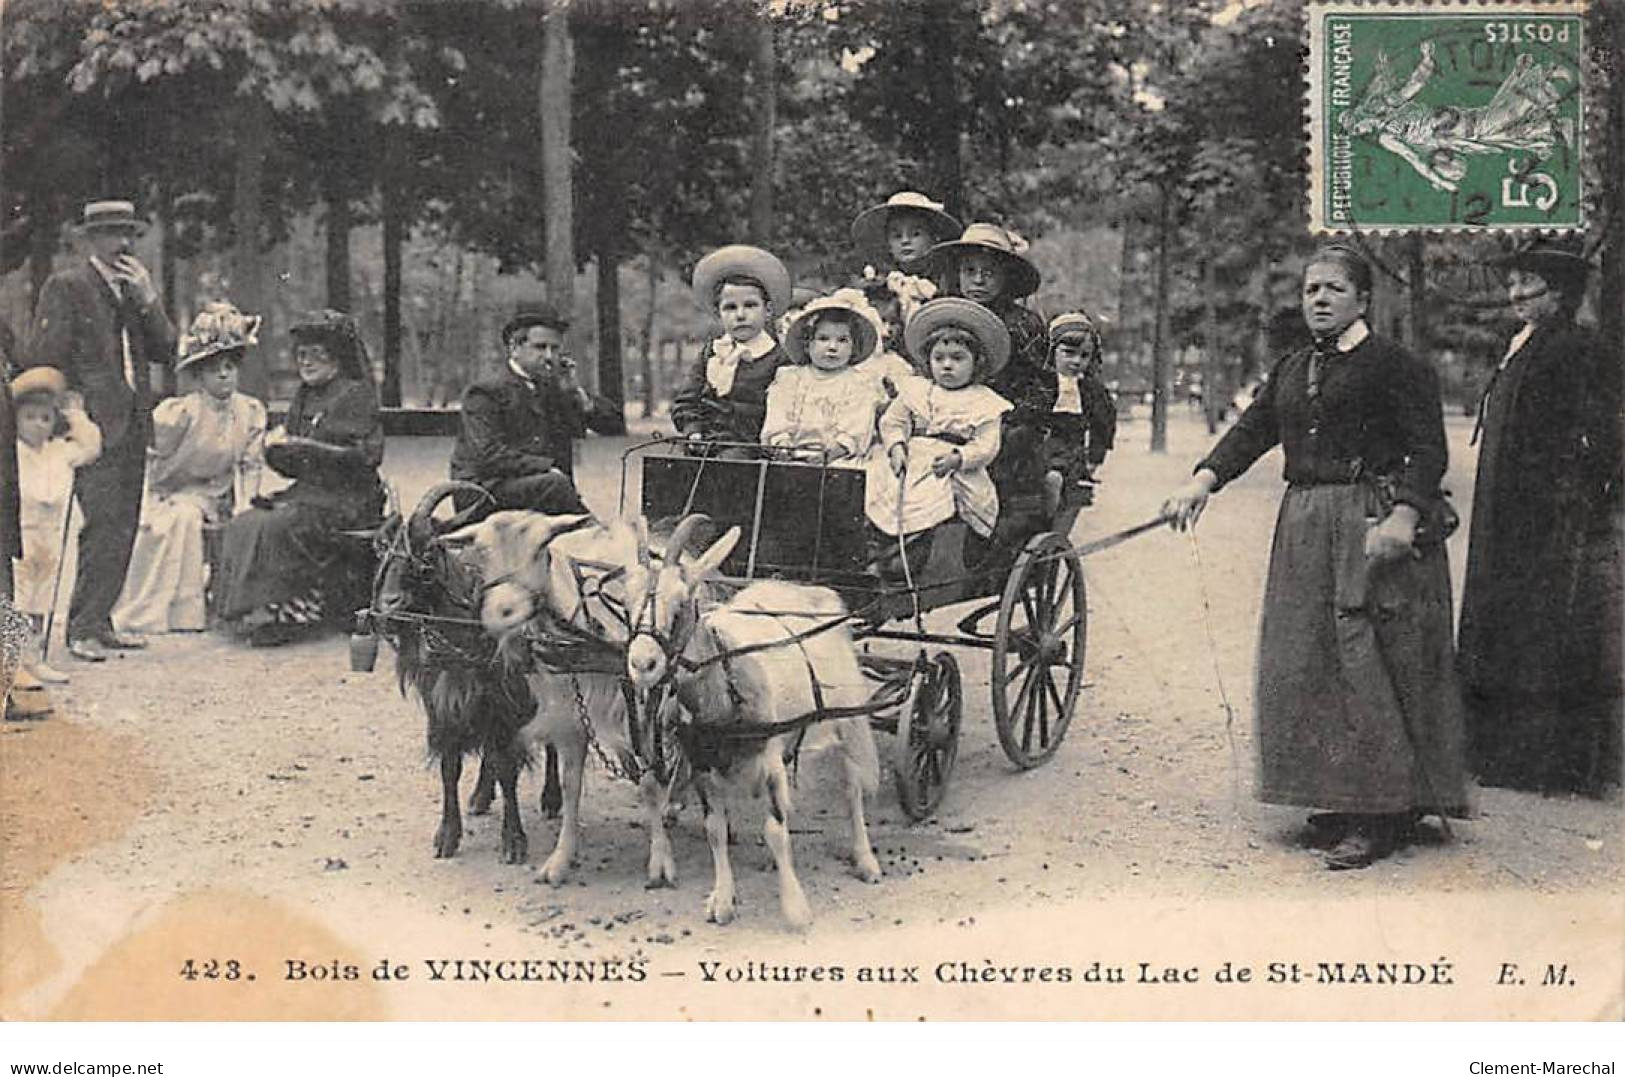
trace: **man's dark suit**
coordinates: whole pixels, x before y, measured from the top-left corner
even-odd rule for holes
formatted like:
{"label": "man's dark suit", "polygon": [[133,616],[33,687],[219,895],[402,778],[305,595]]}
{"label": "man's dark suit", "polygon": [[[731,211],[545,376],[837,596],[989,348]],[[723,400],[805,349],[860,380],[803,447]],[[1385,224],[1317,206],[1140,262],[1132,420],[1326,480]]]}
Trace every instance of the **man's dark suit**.
{"label": "man's dark suit", "polygon": [[0,598],[12,599],[14,586],[12,559],[21,557],[22,551],[20,523],[20,499],[18,487],[18,464],[16,448],[16,426],[10,392],[4,385],[0,385]]}
{"label": "man's dark suit", "polygon": [[[121,300],[87,257],[49,277],[40,295],[25,366],[56,366],[84,399],[86,411],[102,432],[101,457],[77,472],[74,490],[84,518],[79,543],[76,581],[70,605],[67,633],[70,641],[112,635],[110,613],[122,589],[139,522],[150,421],[149,362],[174,362],[175,331],[158,303],[147,305],[132,297]],[[127,330],[135,385],[126,380],[120,328]]]}
{"label": "man's dark suit", "polygon": [[[533,384],[510,370],[500,377],[468,387],[462,401],[462,426],[450,461],[450,477],[478,484],[493,494],[496,509],[525,508],[552,513],[586,512],[573,483],[572,444],[590,428],[606,432],[616,430],[612,408],[597,400],[591,409],[583,409],[578,399],[551,386]],[[453,499],[460,510],[472,503],[476,496],[459,492]]]}

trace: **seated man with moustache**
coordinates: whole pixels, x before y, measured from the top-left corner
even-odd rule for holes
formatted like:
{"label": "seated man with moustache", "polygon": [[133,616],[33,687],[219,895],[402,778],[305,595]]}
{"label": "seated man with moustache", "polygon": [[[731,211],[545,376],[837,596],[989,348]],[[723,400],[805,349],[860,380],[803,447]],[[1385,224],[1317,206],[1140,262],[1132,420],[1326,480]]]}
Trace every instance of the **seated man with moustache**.
{"label": "seated man with moustache", "polygon": [[[507,355],[507,369],[498,377],[469,386],[462,400],[462,423],[450,464],[450,477],[478,485],[491,496],[485,510],[526,509],[554,514],[587,512],[572,479],[572,444],[589,429],[607,433],[618,432],[621,418],[612,406],[591,396],[576,380],[574,361],[564,354],[564,335],[570,322],[548,305],[522,308],[503,327],[502,338]],[[480,499],[475,491],[459,490],[453,501],[460,512]]]}

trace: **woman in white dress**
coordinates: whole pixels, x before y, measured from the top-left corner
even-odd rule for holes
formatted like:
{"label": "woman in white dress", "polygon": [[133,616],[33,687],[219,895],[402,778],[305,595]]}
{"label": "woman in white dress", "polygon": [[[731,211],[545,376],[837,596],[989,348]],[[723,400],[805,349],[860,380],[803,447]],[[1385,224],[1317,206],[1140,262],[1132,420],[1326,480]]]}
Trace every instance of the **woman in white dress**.
{"label": "woman in white dress", "polygon": [[199,313],[181,343],[177,374],[196,383],[191,392],[162,401],[153,411],[153,444],[149,451],[147,485],[140,526],[125,587],[112,617],[119,632],[201,631],[207,627],[204,530],[243,509],[258,492],[268,415],[262,402],[237,391],[238,371],[248,346],[255,344],[260,318],[243,315],[227,302],[214,302]]}

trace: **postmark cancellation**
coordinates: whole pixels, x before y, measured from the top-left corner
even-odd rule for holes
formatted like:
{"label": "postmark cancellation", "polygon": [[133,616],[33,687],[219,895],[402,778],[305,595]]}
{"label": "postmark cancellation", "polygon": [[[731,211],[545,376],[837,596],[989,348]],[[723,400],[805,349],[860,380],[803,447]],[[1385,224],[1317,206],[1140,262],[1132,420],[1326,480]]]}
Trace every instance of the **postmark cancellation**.
{"label": "postmark cancellation", "polygon": [[1583,228],[1582,164],[1587,147],[1583,83],[1585,4],[1525,2],[1517,3],[1311,3],[1308,9],[1309,55],[1305,103],[1310,144],[1309,194],[1312,229],[1317,232],[1440,230],[1570,230]]}

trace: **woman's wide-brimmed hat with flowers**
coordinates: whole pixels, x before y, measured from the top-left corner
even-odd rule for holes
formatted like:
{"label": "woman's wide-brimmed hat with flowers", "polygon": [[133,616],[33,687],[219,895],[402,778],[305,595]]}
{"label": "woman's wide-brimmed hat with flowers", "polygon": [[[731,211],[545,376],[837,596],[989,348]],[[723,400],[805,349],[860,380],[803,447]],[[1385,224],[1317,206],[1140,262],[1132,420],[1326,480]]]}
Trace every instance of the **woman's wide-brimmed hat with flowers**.
{"label": "woman's wide-brimmed hat with flowers", "polygon": [[1027,241],[1012,231],[992,223],[978,222],[968,226],[957,240],[939,244],[930,251],[933,258],[947,260],[937,263],[957,265],[958,258],[971,251],[991,252],[1005,264],[1007,277],[1006,296],[1015,300],[1037,292],[1041,279],[1040,271],[1025,256],[1028,246]]}
{"label": "woman's wide-brimmed hat with flowers", "polygon": [[717,288],[724,279],[737,277],[756,281],[762,285],[773,308],[781,312],[789,308],[792,294],[791,275],[783,263],[769,252],[758,247],[742,244],[731,244],[709,252],[695,266],[693,277],[693,290],[703,305],[714,308]]}
{"label": "woman's wide-brimmed hat with flowers", "polygon": [[341,377],[371,384],[371,364],[367,350],[354,317],[338,310],[325,309],[303,316],[289,328],[289,332],[296,344],[305,341],[323,344],[337,361]]}
{"label": "woman's wide-brimmed hat with flowers", "polygon": [[853,339],[851,364],[861,363],[873,353],[881,336],[883,324],[878,314],[859,290],[851,288],[841,288],[827,296],[813,299],[804,306],[787,328],[783,345],[792,361],[799,364],[808,362],[810,337],[820,316],[833,312],[842,314],[851,328]]}
{"label": "woman's wide-brimmed hat with flowers", "polygon": [[28,369],[20,373],[10,382],[9,389],[14,403],[20,404],[27,400],[43,400],[58,405],[69,387],[66,377],[58,368],[50,366],[40,366]]}
{"label": "woman's wide-brimmed hat with flowers", "polygon": [[994,377],[1009,361],[1011,345],[1009,333],[1002,321],[989,309],[971,300],[959,297],[944,297],[931,300],[920,306],[905,326],[905,343],[910,355],[916,356],[923,363],[929,360],[924,348],[927,340],[935,330],[947,326],[959,328],[971,333],[981,345],[985,364],[981,372],[982,381]]}
{"label": "woman's wide-brimmed hat with flowers", "polygon": [[902,191],[893,195],[883,203],[865,209],[854,219],[851,229],[853,242],[859,251],[867,253],[884,251],[887,247],[887,229],[892,216],[902,213],[913,214],[925,221],[933,237],[939,241],[952,238],[960,233],[962,226],[958,219],[947,213],[944,204],[933,200],[920,192]]}
{"label": "woman's wide-brimmed hat with flowers", "polygon": [[181,337],[178,347],[177,373],[220,354],[245,351],[247,347],[258,343],[257,334],[262,322],[261,317],[245,315],[229,302],[216,301],[208,304],[195,316],[188,331]]}

